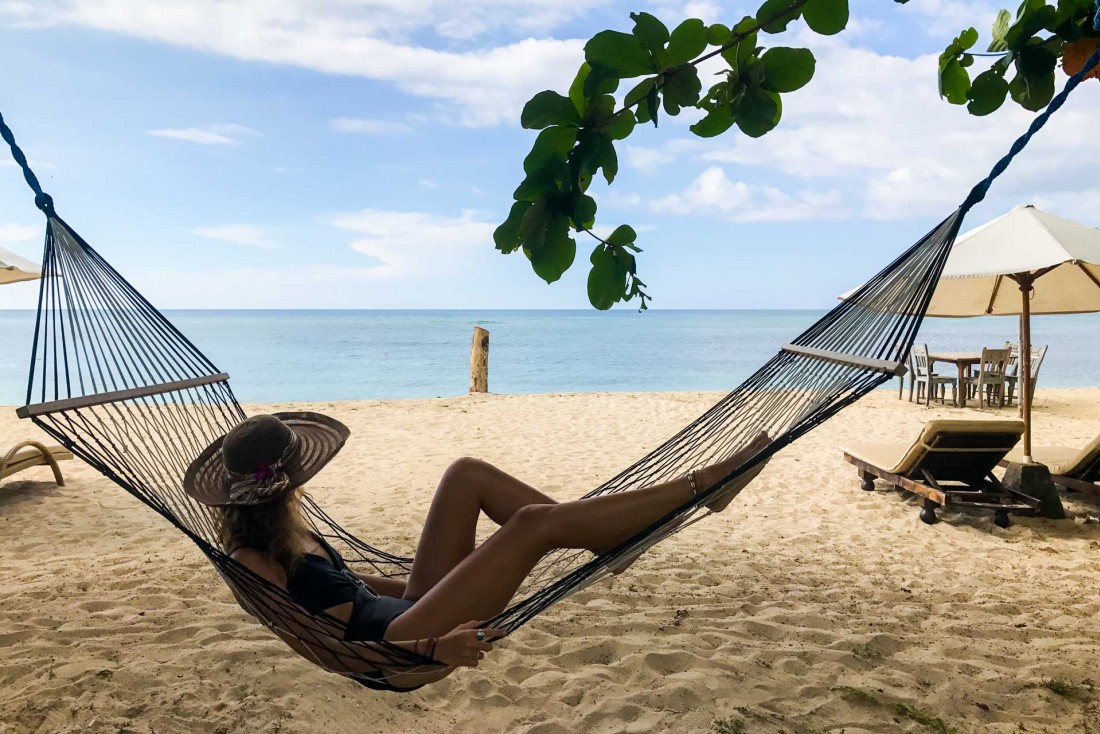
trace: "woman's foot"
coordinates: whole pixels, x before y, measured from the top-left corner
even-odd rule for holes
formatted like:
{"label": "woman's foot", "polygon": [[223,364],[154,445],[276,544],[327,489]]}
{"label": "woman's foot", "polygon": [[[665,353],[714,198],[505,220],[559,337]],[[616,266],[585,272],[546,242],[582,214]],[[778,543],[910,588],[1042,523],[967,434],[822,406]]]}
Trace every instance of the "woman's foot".
{"label": "woman's foot", "polygon": [[[705,491],[710,488],[705,479],[707,473],[723,475],[735,469],[770,444],[772,440],[768,434],[762,431],[746,446],[718,465],[696,472],[697,480],[701,485],[699,491]],[[766,459],[721,487],[704,505],[710,512],[722,512],[732,501],[764,468],[771,457]]]}

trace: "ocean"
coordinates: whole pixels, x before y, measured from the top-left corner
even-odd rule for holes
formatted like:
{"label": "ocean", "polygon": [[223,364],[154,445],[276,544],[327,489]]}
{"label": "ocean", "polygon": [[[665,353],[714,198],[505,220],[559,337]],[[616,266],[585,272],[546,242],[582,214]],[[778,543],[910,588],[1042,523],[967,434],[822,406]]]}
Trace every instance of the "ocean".
{"label": "ocean", "polygon": [[[471,332],[475,325],[490,330],[489,389],[497,393],[540,393],[590,391],[729,391],[825,312],[808,310],[668,310],[599,312],[592,310],[536,311],[230,311],[167,311],[167,316],[221,368],[231,374],[235,394],[244,402],[306,401],[453,396],[467,393]],[[1100,387],[1100,314],[1034,317],[1032,327],[1034,343],[1050,345],[1038,386]],[[1017,320],[1008,316],[970,319],[927,319],[918,338],[933,350],[974,351],[1016,340]],[[24,403],[34,312],[0,310],[0,405]]]}

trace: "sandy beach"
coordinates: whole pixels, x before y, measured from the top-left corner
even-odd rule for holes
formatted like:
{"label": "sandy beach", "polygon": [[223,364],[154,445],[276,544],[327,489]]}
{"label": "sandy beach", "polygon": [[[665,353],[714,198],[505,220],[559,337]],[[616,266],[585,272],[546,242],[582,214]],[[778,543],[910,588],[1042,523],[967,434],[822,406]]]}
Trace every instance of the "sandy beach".
{"label": "sandy beach", "polygon": [[[463,671],[408,696],[372,692],[300,659],[244,613],[197,549],[153,513],[82,463],[63,465],[70,485],[56,489],[44,467],[6,481],[0,494],[0,732],[525,732],[544,734],[575,732],[960,732],[1100,732],[1100,528],[1100,502],[1077,496],[1066,504],[1072,519],[1059,521],[1017,517],[1007,531],[994,527],[991,514],[942,512],[938,526],[919,523],[917,501],[884,487],[861,493],[854,469],[842,461],[840,448],[847,440],[910,440],[926,419],[1015,413],[914,406],[887,389],[870,396],[780,454],[726,512],[691,527],[647,554],[628,573],[581,591],[503,642],[476,671]],[[450,460],[466,454],[486,459],[563,499],[578,496],[642,455],[715,401],[715,393],[594,393],[309,404],[350,424],[354,436],[346,449],[312,486],[312,493],[342,524],[380,548],[407,554],[413,546],[436,481]],[[1039,389],[1035,410],[1036,443],[1082,445],[1100,432],[1100,389]],[[35,432],[5,408],[0,413],[2,444]],[[250,413],[291,408],[285,405],[246,406]]]}

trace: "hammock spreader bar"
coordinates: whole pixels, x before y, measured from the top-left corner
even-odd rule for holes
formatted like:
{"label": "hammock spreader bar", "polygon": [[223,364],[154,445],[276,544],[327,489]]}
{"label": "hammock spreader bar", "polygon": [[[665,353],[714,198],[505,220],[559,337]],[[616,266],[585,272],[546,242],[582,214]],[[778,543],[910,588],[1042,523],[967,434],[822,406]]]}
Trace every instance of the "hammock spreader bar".
{"label": "hammock spreader bar", "polygon": [[[280,589],[231,559],[218,546],[217,511],[194,501],[181,490],[185,467],[203,448],[245,418],[224,374],[59,217],[0,115],[0,130],[48,222],[26,405],[18,411],[189,537],[213,564],[244,607],[301,654],[325,668],[378,690],[408,690],[420,682],[417,676],[431,661],[383,641],[343,641],[342,623],[326,614],[310,614]],[[964,216],[1100,59],[1098,50],[957,210],[848,298],[786,346],[741,385],[677,434],[586,496],[629,491],[680,476],[693,468],[716,463],[749,443],[762,430],[775,440],[691,501],[600,557],[584,551],[561,550],[545,556],[492,626],[512,632],[555,603],[600,578],[620,560],[671,535],[707,514],[703,505],[719,489],[904,370],[906,360]],[[378,549],[348,533],[307,495],[305,505],[308,521],[354,565],[373,575],[407,575],[412,559]]]}

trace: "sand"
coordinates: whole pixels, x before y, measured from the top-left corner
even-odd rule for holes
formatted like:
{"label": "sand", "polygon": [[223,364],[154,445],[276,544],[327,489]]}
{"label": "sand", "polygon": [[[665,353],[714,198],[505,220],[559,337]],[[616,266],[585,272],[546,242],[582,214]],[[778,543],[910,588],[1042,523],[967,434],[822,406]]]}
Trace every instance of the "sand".
{"label": "sand", "polygon": [[[626,574],[591,587],[560,604],[499,646],[481,666],[410,695],[376,693],[309,665],[241,612],[202,555],[154,514],[83,464],[65,464],[69,487],[55,488],[43,467],[3,484],[0,502],[0,732],[538,732],[927,732],[1100,732],[1100,612],[1100,525],[1085,521],[1100,514],[1100,503],[1079,497],[1069,504],[1070,521],[1018,518],[1007,531],[994,527],[991,514],[942,512],[938,526],[920,524],[916,501],[886,488],[864,493],[838,448],[850,439],[912,437],[925,419],[964,415],[959,409],[917,407],[881,390],[782,452],[725,513],[697,524],[647,554]],[[648,450],[717,399],[712,393],[505,396],[312,404],[353,427],[352,443],[313,485],[313,494],[347,527],[387,550],[410,551],[438,475],[458,455],[480,456],[563,498],[577,496]],[[1038,442],[1083,444],[1100,430],[1100,390],[1041,390],[1035,412]],[[0,444],[33,433],[34,427],[0,411]],[[248,406],[251,411],[290,407]]]}

